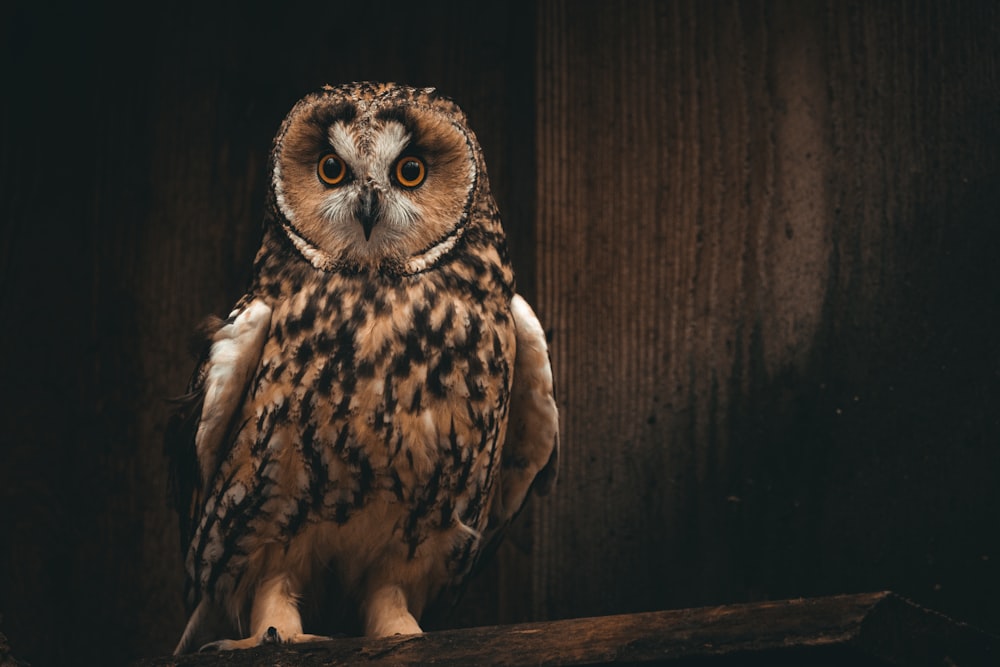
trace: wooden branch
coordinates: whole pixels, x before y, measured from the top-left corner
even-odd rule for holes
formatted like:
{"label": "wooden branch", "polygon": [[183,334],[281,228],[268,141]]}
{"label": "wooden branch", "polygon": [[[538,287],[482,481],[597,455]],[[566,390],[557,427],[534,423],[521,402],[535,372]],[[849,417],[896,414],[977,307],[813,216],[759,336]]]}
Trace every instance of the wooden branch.
{"label": "wooden branch", "polygon": [[135,663],[135,667],[242,666],[399,665],[537,665],[704,664],[708,658],[711,665],[762,664],[857,665],[952,665],[971,666],[1000,664],[1000,639],[921,607],[888,591],[875,593],[712,607],[443,631],[382,639],[348,638],[291,646],[270,646],[240,651],[150,659]]}

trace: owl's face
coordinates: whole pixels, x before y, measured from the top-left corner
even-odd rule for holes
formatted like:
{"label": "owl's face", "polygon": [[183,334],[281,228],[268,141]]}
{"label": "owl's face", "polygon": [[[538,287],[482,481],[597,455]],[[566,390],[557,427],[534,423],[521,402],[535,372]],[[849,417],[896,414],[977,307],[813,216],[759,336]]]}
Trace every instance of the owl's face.
{"label": "owl's face", "polygon": [[276,140],[272,158],[274,199],[285,221],[285,230],[303,255],[318,267],[400,265],[432,250],[458,233],[466,218],[477,177],[475,138],[465,125],[464,116],[453,103],[428,91],[386,84],[354,84],[338,88],[328,88],[301,101],[289,114]]}

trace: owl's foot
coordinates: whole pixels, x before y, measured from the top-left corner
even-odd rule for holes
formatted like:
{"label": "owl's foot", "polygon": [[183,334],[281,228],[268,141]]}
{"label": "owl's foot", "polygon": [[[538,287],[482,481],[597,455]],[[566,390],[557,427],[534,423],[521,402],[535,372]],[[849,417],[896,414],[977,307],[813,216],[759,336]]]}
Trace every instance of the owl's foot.
{"label": "owl's foot", "polygon": [[297,605],[299,593],[292,585],[291,579],[283,574],[266,579],[258,588],[255,593],[251,615],[252,636],[239,640],[224,639],[212,642],[201,647],[200,651],[222,651],[248,648],[269,644],[292,643],[303,643],[331,639],[328,637],[303,633],[301,620]]}
{"label": "owl's foot", "polygon": [[258,637],[253,636],[240,640],[231,640],[227,639],[215,641],[204,645],[200,648],[200,652],[211,652],[250,648],[261,645],[287,643],[303,643],[327,640],[331,637],[301,633],[293,634],[283,638],[275,627],[271,626]]}
{"label": "owl's foot", "polygon": [[400,587],[390,585],[378,589],[370,595],[365,605],[364,614],[366,636],[377,637],[400,635],[421,634],[422,630],[415,618],[409,611],[405,594]]}

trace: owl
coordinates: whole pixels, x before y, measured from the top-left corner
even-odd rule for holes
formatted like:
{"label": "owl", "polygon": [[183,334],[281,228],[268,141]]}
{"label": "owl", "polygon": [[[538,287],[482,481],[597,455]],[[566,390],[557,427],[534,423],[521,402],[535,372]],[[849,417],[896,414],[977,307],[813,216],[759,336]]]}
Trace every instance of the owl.
{"label": "owl", "polygon": [[501,538],[531,492],[547,493],[555,481],[558,458],[558,417],[545,334],[530,306],[517,294],[502,227],[479,144],[459,106],[433,89],[365,82],[318,90],[296,103],[279,128],[271,149],[263,234],[248,289],[227,318],[206,323],[204,348],[188,390],[168,425],[167,450],[172,460],[173,493],[180,512],[190,618],[174,653],[315,640],[323,633],[359,632],[369,636],[420,633],[420,616],[433,603],[457,591]]}

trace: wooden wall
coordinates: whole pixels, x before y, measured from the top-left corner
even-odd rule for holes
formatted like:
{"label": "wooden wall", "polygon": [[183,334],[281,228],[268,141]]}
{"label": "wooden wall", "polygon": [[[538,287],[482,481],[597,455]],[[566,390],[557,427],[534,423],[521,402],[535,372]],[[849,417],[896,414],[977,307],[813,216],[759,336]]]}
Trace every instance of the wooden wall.
{"label": "wooden wall", "polygon": [[192,367],[186,339],[201,316],[225,312],[244,286],[259,234],[266,152],[281,117],[299,96],[320,84],[368,77],[436,86],[465,107],[481,140],[509,232],[520,283],[549,329],[563,420],[564,464],[556,494],[533,505],[495,562],[445,625],[507,622],[889,588],[1000,632],[1000,538],[1000,350],[996,330],[1000,314],[1000,11],[992,2],[749,2],[541,0],[505,3],[441,3],[433,12],[409,3],[291,3],[275,8],[187,3],[141,11],[20,3],[3,10],[2,192],[0,374],[6,386],[0,460],[0,625],[17,655],[42,666],[85,658],[112,663],[169,651],[184,623],[176,521],[165,504],[166,471],[160,443],[170,397],[180,392]]}
{"label": "wooden wall", "polygon": [[539,504],[534,607],[538,615],[584,614],[891,587],[937,607],[1000,622],[988,601],[997,591],[1000,360],[995,327],[1000,313],[998,158],[1000,111],[996,6],[985,3],[788,2],[543,2],[539,10],[537,77],[537,275],[539,311],[552,330],[554,365],[565,417],[566,466],[555,501]]}

